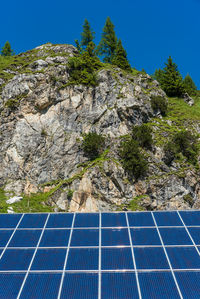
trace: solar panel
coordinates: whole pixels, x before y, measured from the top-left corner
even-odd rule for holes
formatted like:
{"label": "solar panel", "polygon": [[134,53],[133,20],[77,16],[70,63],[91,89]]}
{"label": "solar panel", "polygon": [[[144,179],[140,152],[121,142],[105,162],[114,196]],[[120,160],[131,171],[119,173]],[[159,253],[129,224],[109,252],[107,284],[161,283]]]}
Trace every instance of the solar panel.
{"label": "solar panel", "polygon": [[133,245],[161,245],[161,243],[157,230],[154,228],[132,228],[130,229],[132,240]]}
{"label": "solar panel", "polygon": [[10,215],[0,214],[0,299],[14,299],[31,298],[37,299],[46,298],[104,299],[145,298],[163,298],[200,298],[200,211],[165,211],[150,212],[88,213],[16,214]]}
{"label": "solar panel", "polygon": [[162,272],[158,271],[160,272],[153,272],[139,273],[139,281],[141,289],[142,298],[146,299],[155,298],[170,299],[168,298],[179,299],[180,297],[177,288],[172,275],[170,272]]}

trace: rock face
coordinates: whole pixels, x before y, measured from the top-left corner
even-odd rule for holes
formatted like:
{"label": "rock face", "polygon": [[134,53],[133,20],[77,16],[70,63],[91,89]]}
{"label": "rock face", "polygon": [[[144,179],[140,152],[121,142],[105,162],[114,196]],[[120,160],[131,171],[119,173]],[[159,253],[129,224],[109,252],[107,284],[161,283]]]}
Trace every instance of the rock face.
{"label": "rock face", "polygon": [[[129,180],[118,159],[117,147],[120,141],[120,136],[129,134],[132,126],[148,122],[153,117],[160,115],[151,109],[151,96],[158,96],[165,97],[165,93],[160,88],[157,82],[148,75],[140,74],[136,76],[123,74],[119,69],[103,69],[98,72],[97,77],[98,83],[96,87],[81,86],[67,86],[69,75],[68,58],[76,54],[76,48],[69,45],[58,45],[46,44],[35,49],[36,60],[28,65],[29,72],[23,73],[15,72],[14,77],[5,84],[0,80],[3,85],[0,101],[1,118],[0,123],[0,184],[8,191],[12,191],[19,196],[22,192],[29,193],[46,190],[40,186],[53,181],[64,180],[68,183],[54,194],[54,198],[49,201],[54,203],[56,209],[74,211],[87,211],[110,210],[115,209],[123,204],[127,204],[135,197],[146,195],[141,203],[144,209],[172,209],[199,208],[200,196],[200,186],[197,175],[192,172],[188,172],[187,176],[182,178],[170,173],[171,169],[162,162],[162,149],[158,148],[154,153],[150,153],[149,159],[152,166],[149,173],[148,179],[144,178],[140,181]],[[83,133],[94,132],[105,135],[110,141],[112,150],[100,164],[88,167],[86,171],[79,165],[87,161],[81,147]],[[193,201],[187,202],[183,197],[189,193]],[[32,51],[20,55],[24,57],[33,55]],[[72,194],[68,196],[69,189]],[[156,179],[152,178],[156,173]]]}

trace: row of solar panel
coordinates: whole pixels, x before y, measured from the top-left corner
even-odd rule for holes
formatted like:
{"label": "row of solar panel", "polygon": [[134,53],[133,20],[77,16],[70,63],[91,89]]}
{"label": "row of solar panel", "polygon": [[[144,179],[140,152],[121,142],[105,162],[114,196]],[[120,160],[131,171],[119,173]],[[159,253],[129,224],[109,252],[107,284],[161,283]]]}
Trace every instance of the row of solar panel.
{"label": "row of solar panel", "polygon": [[[175,299],[180,298],[177,288],[172,275],[170,272],[154,272],[152,273],[139,273],[138,276],[141,293],[143,299],[156,298],[168,299],[171,298]],[[133,273],[102,273],[101,278],[101,298],[104,299],[134,299],[140,298],[139,297],[135,274]],[[64,279],[60,298],[77,299],[98,299],[98,274],[90,273],[78,273],[74,274],[70,273],[66,273]],[[61,281],[61,274],[58,273],[42,274],[29,273],[20,297],[20,299],[28,299],[32,298],[36,299],[43,298],[53,299],[57,298]],[[175,276],[182,294],[183,298],[195,299],[200,298],[200,272],[175,272]],[[25,273],[10,274],[6,273],[4,274],[0,274],[0,298],[12,299],[16,299],[25,276]]]}
{"label": "row of solar panel", "polygon": [[[153,212],[156,221],[158,226],[184,226],[177,212]],[[126,217],[125,213],[101,213],[101,223],[102,227],[126,227],[127,225]],[[44,225],[47,218],[48,214],[25,214],[18,228],[43,228]],[[155,226],[154,220],[151,213],[147,212],[134,213],[127,213],[130,226]],[[77,213],[75,218],[74,227],[99,227],[99,213],[86,213],[85,214]],[[72,224],[73,214],[67,213],[65,214],[51,214],[48,220],[46,228],[65,227],[71,227]],[[22,215],[18,214],[10,215],[0,214],[0,228],[15,228],[17,225]],[[183,219],[183,220],[186,225],[200,225],[200,211],[183,211],[179,213]]]}
{"label": "row of solar panel", "polygon": [[[140,248],[134,248],[134,253],[137,270],[153,269],[151,270],[162,269],[169,269],[169,265],[164,251],[162,247],[144,247]],[[128,247],[124,248],[101,248],[101,269],[104,270],[134,269],[132,253],[131,248]],[[95,248],[70,248],[67,260],[66,270],[98,270],[99,260],[99,250]],[[51,248],[49,249],[38,249],[31,265],[31,270],[63,270],[67,249],[61,248]],[[200,257],[195,247],[167,247],[166,250],[173,269],[200,269]],[[34,249],[6,249],[0,261],[0,271],[17,270],[23,271],[28,269],[34,253]]]}
{"label": "row of solar panel", "polygon": [[[70,230],[65,229],[37,230],[31,229],[33,230],[16,230],[13,235],[14,230],[0,230],[0,247],[4,247],[8,242],[8,247],[36,247],[42,233],[43,233],[39,246],[42,247],[57,247],[68,246],[68,243],[70,234]],[[159,235],[156,228],[130,228],[130,232],[133,246],[162,245]],[[121,229],[101,229],[101,246],[131,246],[130,242],[128,229],[123,228]],[[190,237],[185,228],[158,228],[163,241],[164,245],[193,245]],[[72,231],[72,236],[70,246],[99,246],[99,229],[77,229]],[[187,228],[196,245],[200,245],[200,228],[194,227]]]}

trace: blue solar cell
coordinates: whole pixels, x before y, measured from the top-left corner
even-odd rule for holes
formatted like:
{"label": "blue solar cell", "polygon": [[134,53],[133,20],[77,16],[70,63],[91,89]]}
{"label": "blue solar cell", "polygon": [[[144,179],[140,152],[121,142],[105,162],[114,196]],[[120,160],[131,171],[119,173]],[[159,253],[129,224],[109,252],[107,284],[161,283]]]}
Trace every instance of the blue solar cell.
{"label": "blue solar cell", "polygon": [[148,247],[144,248],[134,248],[135,257],[137,269],[168,269],[169,267],[163,248],[157,247]]}
{"label": "blue solar cell", "polygon": [[41,241],[39,245],[41,247],[56,247],[67,246],[68,244],[69,237],[70,233],[70,230],[66,229],[58,230],[60,229],[52,229],[50,230],[45,230],[42,237]]}
{"label": "blue solar cell", "polygon": [[125,213],[102,213],[102,227],[126,227],[127,225]]}
{"label": "blue solar cell", "polygon": [[72,299],[91,299],[98,298],[98,274],[86,273],[65,273],[61,295],[61,299],[67,299],[65,298]]}
{"label": "blue solar cell", "polygon": [[7,249],[4,253],[0,261],[0,270],[6,271],[7,270],[27,270],[31,261],[34,251],[33,249]]}
{"label": "blue solar cell", "polygon": [[141,294],[143,299],[158,298],[167,299],[171,298],[176,299],[180,298],[175,282],[171,273],[172,272],[149,272],[151,273],[146,272],[148,273],[139,273],[139,281],[141,290]]}
{"label": "blue solar cell", "polygon": [[84,248],[72,248],[69,250],[69,254],[68,256],[66,269],[69,270],[97,270],[98,268],[98,264],[99,250],[97,249],[92,248],[88,249]]}
{"label": "blue solar cell", "polygon": [[8,214],[10,215],[6,214],[0,214],[0,228],[15,228],[17,225],[22,215],[20,214],[12,214],[14,215]]}
{"label": "blue solar cell", "polygon": [[66,253],[66,249],[38,249],[36,254],[32,265],[31,270],[61,270],[63,269]]}
{"label": "blue solar cell", "polygon": [[200,227],[189,227],[188,229],[191,235],[191,236],[196,244],[199,245],[200,245]]}
{"label": "blue solar cell", "polygon": [[192,245],[192,242],[185,228],[159,228],[160,233],[162,238],[165,245]]}
{"label": "blue solar cell", "polygon": [[0,276],[0,298],[3,299],[16,299],[25,276],[25,273],[1,273]]}
{"label": "blue solar cell", "polygon": [[175,272],[175,275],[181,291],[183,298],[196,299],[200,298],[200,272],[195,272],[197,271],[191,272],[187,271],[185,272]]}
{"label": "blue solar cell", "polygon": [[49,228],[70,228],[72,224],[73,216],[73,214],[71,213],[68,213],[64,214],[51,214],[48,220],[46,227]]}
{"label": "blue solar cell", "polygon": [[25,214],[19,226],[19,228],[43,228],[47,217],[47,214]]}
{"label": "blue solar cell", "polygon": [[6,245],[8,242],[13,232],[13,230],[7,230],[3,231],[5,230],[0,230],[0,247],[2,247],[6,246]]}
{"label": "blue solar cell", "polygon": [[77,230],[73,230],[71,242],[71,246],[98,246],[99,244],[99,230],[97,229],[75,229]]}
{"label": "blue solar cell", "polygon": [[102,246],[109,246],[126,245],[130,245],[130,242],[128,233],[128,229],[124,228],[120,229],[102,229]]}
{"label": "blue solar cell", "polygon": [[200,225],[200,211],[181,211],[180,214],[185,224],[185,225],[189,226],[196,225]]}
{"label": "blue solar cell", "polygon": [[101,291],[102,295],[101,299],[117,299],[115,298],[121,299],[125,299],[123,298],[130,299],[135,299],[139,298],[136,280],[135,275],[134,273],[102,273],[102,286]]}
{"label": "blue solar cell", "polygon": [[30,273],[28,276],[21,294],[20,299],[40,299],[44,298],[53,299],[57,298],[58,293],[62,274],[54,273],[36,273]]}
{"label": "blue solar cell", "polygon": [[17,230],[12,238],[10,244],[9,242],[9,247],[36,247],[40,236],[42,231],[43,230]]}
{"label": "blue solar cell", "polygon": [[130,248],[102,248],[102,254],[101,258],[102,264],[102,269],[104,270],[123,269],[134,269],[133,260],[131,250]]}
{"label": "blue solar cell", "polygon": [[170,212],[153,212],[154,216],[158,226],[183,226],[183,225],[177,212],[172,212],[168,211]]}
{"label": "blue solar cell", "polygon": [[132,240],[133,245],[161,245],[161,243],[157,230],[154,228],[132,228],[130,229]]}
{"label": "blue solar cell", "polygon": [[77,213],[75,219],[74,227],[99,227],[99,214],[95,213]]}
{"label": "blue solar cell", "polygon": [[155,226],[152,216],[150,212],[131,212],[127,214],[129,215],[128,216],[129,224],[131,226],[141,227],[142,226]]}
{"label": "blue solar cell", "polygon": [[196,247],[167,247],[166,249],[171,263],[173,268],[176,269],[200,269],[200,257],[197,252],[195,248]]}

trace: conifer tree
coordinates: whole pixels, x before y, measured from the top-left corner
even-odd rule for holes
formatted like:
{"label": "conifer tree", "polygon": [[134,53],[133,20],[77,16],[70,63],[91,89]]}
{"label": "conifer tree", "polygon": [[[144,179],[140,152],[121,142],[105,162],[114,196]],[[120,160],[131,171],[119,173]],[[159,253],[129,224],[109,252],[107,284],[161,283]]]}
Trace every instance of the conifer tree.
{"label": "conifer tree", "polygon": [[165,63],[166,67],[164,68],[161,82],[161,86],[168,96],[173,97],[180,97],[184,92],[184,87],[182,78],[180,73],[179,73],[177,65],[173,62],[171,56],[170,56],[167,63]]}
{"label": "conifer tree", "polygon": [[117,43],[117,38],[115,34],[114,26],[110,19],[110,17],[107,17],[106,22],[104,26],[102,35],[101,40],[97,48],[97,51],[98,55],[103,56],[103,61],[109,63],[111,63],[116,49]]}
{"label": "conifer tree", "polygon": [[153,77],[153,78],[159,82],[161,85],[163,74],[163,69],[162,71],[159,67],[159,69],[156,69],[154,74]]}
{"label": "conifer tree", "polygon": [[76,47],[78,51],[79,55],[80,53],[81,55],[82,49],[78,40],[76,39],[75,41]]}
{"label": "conifer tree", "polygon": [[131,67],[127,59],[127,54],[124,48],[123,48],[121,40],[119,39],[117,43],[117,44],[113,59],[112,60],[112,64],[117,66],[121,68],[122,69],[129,71],[131,70]]}
{"label": "conifer tree", "polygon": [[2,49],[1,54],[3,56],[10,56],[14,55],[14,51],[11,49],[11,45],[10,45],[9,41],[7,41]]}
{"label": "conifer tree", "polygon": [[83,27],[83,32],[81,34],[81,46],[84,48],[86,48],[90,42],[92,42],[94,38],[95,34],[91,29],[90,25],[87,19],[85,19]]}
{"label": "conifer tree", "polygon": [[196,95],[197,88],[194,82],[189,74],[187,74],[183,81],[184,86],[185,90],[190,96],[195,95]]}

